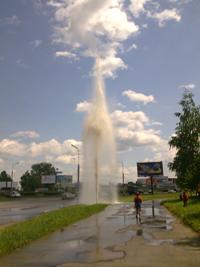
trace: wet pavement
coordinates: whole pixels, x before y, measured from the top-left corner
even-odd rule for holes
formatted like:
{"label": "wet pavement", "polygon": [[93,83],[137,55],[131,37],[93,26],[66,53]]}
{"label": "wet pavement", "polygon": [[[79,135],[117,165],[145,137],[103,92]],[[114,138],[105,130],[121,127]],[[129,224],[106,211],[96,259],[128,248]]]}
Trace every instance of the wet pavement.
{"label": "wet pavement", "polygon": [[66,228],[63,228],[58,231],[27,246],[14,252],[8,256],[1,258],[0,262],[0,266],[5,267],[40,267],[99,266],[112,266],[161,267],[166,266],[175,267],[186,267],[184,266],[196,267],[200,267],[200,241],[199,236],[175,220],[157,200],[153,209],[151,202],[144,202],[142,210],[142,224],[136,224],[135,211],[132,204],[118,204],[110,206],[103,212],[100,213]]}
{"label": "wet pavement", "polygon": [[43,198],[45,197],[41,198],[35,198],[13,199],[7,202],[0,202],[0,227],[4,226],[3,225],[12,223],[17,222],[28,219],[46,212],[57,209],[67,206],[71,205],[76,204],[76,200],[62,200],[61,197],[49,197]]}

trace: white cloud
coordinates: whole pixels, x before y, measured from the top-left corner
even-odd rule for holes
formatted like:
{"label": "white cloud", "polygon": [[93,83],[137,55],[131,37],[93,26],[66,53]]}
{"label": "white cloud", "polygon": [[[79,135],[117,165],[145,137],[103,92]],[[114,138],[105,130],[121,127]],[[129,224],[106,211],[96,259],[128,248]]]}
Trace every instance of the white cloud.
{"label": "white cloud", "polygon": [[123,91],[122,95],[126,96],[130,99],[129,100],[137,102],[143,102],[145,104],[152,102],[155,102],[154,97],[152,95],[148,95],[148,96],[141,93],[138,93],[132,90],[125,90],[127,91]]}
{"label": "white cloud", "polygon": [[150,124],[157,126],[162,126],[163,124],[163,123],[155,121],[151,121],[153,122]]}
{"label": "white cloud", "polygon": [[42,45],[43,41],[41,40],[35,40],[31,42],[32,45],[36,48],[37,48]]}
{"label": "white cloud", "polygon": [[138,47],[134,42],[132,45],[128,47],[126,51],[129,52],[134,49],[137,49]]}
{"label": "white cloud", "polygon": [[148,123],[149,121],[148,117],[141,111],[137,111],[137,112],[130,111],[124,112],[120,110],[116,110],[111,114],[111,118],[114,124],[115,125],[119,126],[120,125],[125,125],[130,128],[132,129],[134,128],[143,129],[144,127],[143,125]]}
{"label": "white cloud", "polygon": [[134,22],[129,20],[127,14],[123,5],[123,1],[119,0],[105,0],[99,1],[87,0],[81,0],[69,1],[65,0],[62,1],[63,5],[55,7],[55,21],[57,22],[57,26],[55,27],[54,42],[69,45],[74,49],[81,49],[86,52],[85,55],[94,57],[98,56],[102,58],[101,66],[104,71],[103,75],[114,77],[114,72],[118,69],[123,69],[127,67],[121,58],[117,57],[117,51],[123,41],[127,39],[132,35],[138,33],[139,27]]}
{"label": "white cloud", "polygon": [[181,20],[181,15],[180,15],[178,10],[174,8],[172,9],[166,9],[160,12],[153,13],[149,13],[149,17],[153,18],[158,21],[159,26],[161,27],[165,26],[166,22],[172,20],[174,20],[178,22]]}
{"label": "white cloud", "polygon": [[58,156],[55,160],[55,162],[57,162],[65,164],[69,164],[74,163],[74,156],[70,155],[62,155]]}
{"label": "white cloud", "polygon": [[18,16],[14,15],[0,19],[0,23],[3,23],[4,24],[17,26],[21,23],[20,18],[19,20]]}
{"label": "white cloud", "polygon": [[83,102],[78,103],[76,107],[76,111],[79,112],[88,112],[91,107],[91,103],[87,101],[83,101]]}
{"label": "white cloud", "polygon": [[31,143],[29,148],[30,154],[33,157],[37,157],[44,154],[57,155],[61,154],[62,152],[62,146],[57,140],[53,139],[50,140],[45,142],[39,143],[34,143],[36,142]]}
{"label": "white cloud", "polygon": [[160,145],[161,139],[157,132],[151,129],[145,130],[134,130],[123,127],[124,128],[118,128],[117,130],[117,134],[116,136],[118,141],[118,145],[119,149],[124,150],[131,150],[135,148],[133,147],[140,146],[151,146]]}
{"label": "white cloud", "polygon": [[127,67],[121,58],[114,56],[108,56],[105,58],[101,58],[99,62],[99,66],[101,70],[102,75],[105,77],[110,77],[114,78],[116,76],[115,74],[116,70],[121,69],[126,69]]}
{"label": "white cloud", "polygon": [[74,59],[78,60],[79,59],[76,54],[71,52],[65,51],[56,51],[55,54],[56,57],[64,57],[72,59]]}
{"label": "white cloud", "polygon": [[39,133],[38,133],[35,131],[19,131],[15,133],[10,136],[17,137],[33,138],[37,138],[40,137]]}
{"label": "white cloud", "polygon": [[4,154],[6,155],[21,156],[25,155],[27,147],[28,146],[20,142],[14,140],[6,139],[2,139],[4,140],[0,141],[0,153],[4,155]]}
{"label": "white cloud", "polygon": [[152,2],[152,0],[133,0],[129,1],[132,3],[130,4],[129,8],[131,12],[135,17],[140,17],[138,16],[142,13],[145,13],[146,11],[145,6],[148,2]]}
{"label": "white cloud", "polygon": [[190,83],[192,84],[188,84],[180,85],[179,88],[182,88],[188,90],[194,89],[196,86],[197,85]]}

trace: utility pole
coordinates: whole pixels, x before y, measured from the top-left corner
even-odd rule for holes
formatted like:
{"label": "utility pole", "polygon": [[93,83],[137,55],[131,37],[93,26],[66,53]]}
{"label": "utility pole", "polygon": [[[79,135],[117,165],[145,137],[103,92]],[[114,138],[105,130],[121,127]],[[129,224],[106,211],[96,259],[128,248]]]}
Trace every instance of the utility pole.
{"label": "utility pole", "polygon": [[75,148],[77,151],[78,162],[77,167],[77,186],[79,190],[80,178],[80,151],[78,147],[72,144],[70,145]]}

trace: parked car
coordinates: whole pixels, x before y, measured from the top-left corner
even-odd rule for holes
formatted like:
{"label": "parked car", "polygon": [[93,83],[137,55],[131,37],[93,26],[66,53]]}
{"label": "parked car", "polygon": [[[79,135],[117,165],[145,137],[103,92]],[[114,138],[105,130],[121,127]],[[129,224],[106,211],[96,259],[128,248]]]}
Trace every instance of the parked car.
{"label": "parked car", "polygon": [[17,191],[12,191],[9,193],[9,197],[16,198],[22,197],[21,196],[21,194]]}
{"label": "parked car", "polygon": [[62,199],[64,200],[69,199],[73,199],[77,196],[73,193],[69,192],[64,192],[62,195]]}

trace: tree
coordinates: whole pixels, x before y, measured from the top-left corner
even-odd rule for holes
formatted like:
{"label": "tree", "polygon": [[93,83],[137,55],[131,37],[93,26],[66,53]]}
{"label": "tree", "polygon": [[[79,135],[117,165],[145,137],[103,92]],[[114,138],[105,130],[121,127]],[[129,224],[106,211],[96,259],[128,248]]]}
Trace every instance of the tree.
{"label": "tree", "polygon": [[30,172],[27,171],[21,178],[21,185],[24,191],[34,191],[38,188],[41,187],[41,176],[44,175],[52,175],[56,173],[55,169],[51,163],[44,162],[40,162],[42,163],[39,163],[32,165],[31,170]]}
{"label": "tree", "polygon": [[193,190],[198,185],[200,164],[200,107],[196,105],[193,99],[193,95],[190,91],[185,91],[183,95],[182,99],[179,104],[181,107],[181,111],[174,114],[179,120],[176,125],[175,134],[171,138],[169,142],[170,148],[176,148],[176,154],[172,162],[169,163],[169,169],[176,172],[177,177],[177,181],[178,185],[182,188],[187,188]]}
{"label": "tree", "polygon": [[1,172],[0,175],[0,181],[12,181],[12,179],[10,175],[9,176],[5,170]]}
{"label": "tree", "polygon": [[23,191],[28,192],[26,191],[31,192],[35,191],[36,188],[39,187],[40,183],[38,183],[38,181],[32,177],[29,171],[27,171],[21,176],[21,180],[20,183],[23,190]]}

